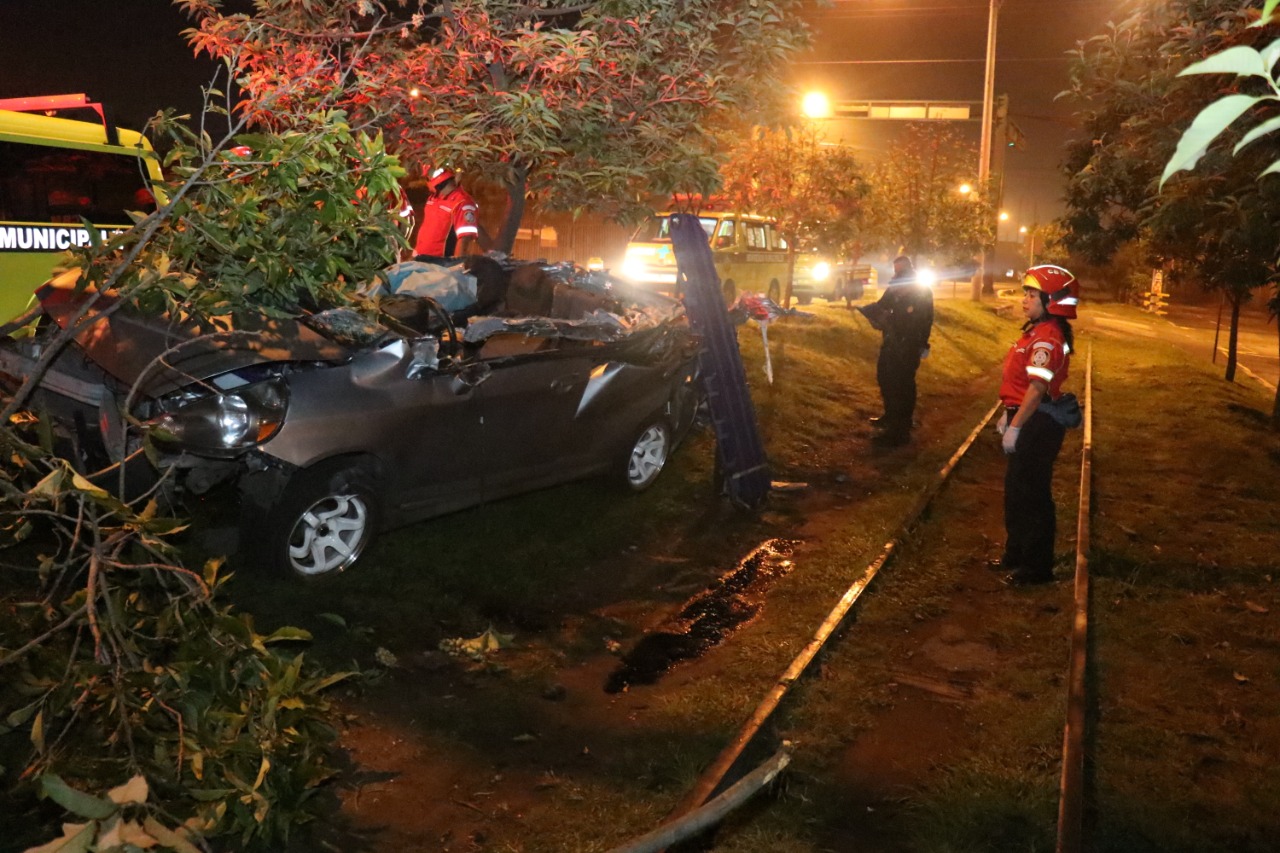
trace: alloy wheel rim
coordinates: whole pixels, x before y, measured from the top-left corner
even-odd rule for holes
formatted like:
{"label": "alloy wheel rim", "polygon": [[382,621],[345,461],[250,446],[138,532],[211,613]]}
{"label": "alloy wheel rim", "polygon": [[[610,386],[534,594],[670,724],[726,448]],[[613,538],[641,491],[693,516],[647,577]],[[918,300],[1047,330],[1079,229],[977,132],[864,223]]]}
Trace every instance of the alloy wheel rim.
{"label": "alloy wheel rim", "polygon": [[305,575],[319,575],[340,571],[351,565],[359,556],[367,538],[369,518],[368,506],[358,495],[334,495],[318,501],[302,513],[295,525],[288,544],[289,562],[294,570]]}
{"label": "alloy wheel rim", "polygon": [[661,471],[666,462],[668,441],[666,429],[656,424],[651,426],[642,433],[632,450],[628,466],[628,479],[632,486],[639,488],[646,486],[654,480]]}

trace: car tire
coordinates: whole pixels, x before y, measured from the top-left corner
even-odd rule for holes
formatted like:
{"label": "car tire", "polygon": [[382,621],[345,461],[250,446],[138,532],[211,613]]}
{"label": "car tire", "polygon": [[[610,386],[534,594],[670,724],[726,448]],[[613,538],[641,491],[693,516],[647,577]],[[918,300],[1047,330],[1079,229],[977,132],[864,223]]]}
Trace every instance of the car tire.
{"label": "car tire", "polygon": [[620,481],[624,487],[633,492],[642,492],[653,486],[671,455],[674,445],[674,437],[669,423],[662,417],[653,417],[636,434],[620,467]]}
{"label": "car tire", "polygon": [[286,488],[280,502],[272,512],[264,540],[268,561],[288,574],[310,578],[336,575],[356,562],[375,537],[381,512],[373,477],[367,466],[345,460],[335,460],[298,473]]}
{"label": "car tire", "polygon": [[804,294],[806,295],[797,295],[796,299],[799,305],[809,305],[812,301],[812,295]]}

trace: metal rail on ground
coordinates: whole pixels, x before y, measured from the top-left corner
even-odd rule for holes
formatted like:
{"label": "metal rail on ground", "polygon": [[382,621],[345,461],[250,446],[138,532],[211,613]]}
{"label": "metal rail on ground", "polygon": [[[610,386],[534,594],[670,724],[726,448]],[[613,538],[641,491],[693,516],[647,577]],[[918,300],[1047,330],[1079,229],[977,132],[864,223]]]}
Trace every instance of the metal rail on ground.
{"label": "metal rail on ground", "polygon": [[1089,348],[1086,365],[1083,448],[1082,453],[1074,583],[1074,617],[1071,637],[1066,722],[1064,729],[1057,840],[1057,853],[1078,853],[1082,849],[1084,798],[1084,760],[1087,713],[1086,671],[1088,659],[1089,573],[1092,435],[1092,347]]}
{"label": "metal rail on ground", "polygon": [[734,763],[829,639],[836,631],[850,610],[877,574],[891,559],[941,488],[959,461],[1002,405],[996,404],[982,419],[941,469],[932,483],[920,496],[881,553],[848,589],[830,612],[813,637],[778,678],[773,686],[730,743],[722,751],[703,774],[688,795],[677,805],[664,823],[673,823],[700,806],[720,784]]}

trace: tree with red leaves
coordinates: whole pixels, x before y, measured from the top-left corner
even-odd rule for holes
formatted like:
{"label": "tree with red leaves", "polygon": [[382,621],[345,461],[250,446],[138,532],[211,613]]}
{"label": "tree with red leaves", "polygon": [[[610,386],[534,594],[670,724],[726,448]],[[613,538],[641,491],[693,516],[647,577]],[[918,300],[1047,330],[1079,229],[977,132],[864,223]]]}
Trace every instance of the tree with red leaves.
{"label": "tree with red leaves", "polygon": [[647,199],[680,191],[709,191],[718,183],[719,133],[775,109],[787,90],[780,80],[787,59],[807,42],[806,29],[796,16],[801,0],[603,0],[599,2],[479,0],[257,0],[252,14],[228,14],[220,0],[174,0],[197,24],[187,33],[195,50],[225,60],[243,95],[237,107],[267,125],[287,124],[291,112],[330,106],[344,108],[357,126],[367,123],[383,129],[389,146],[411,169],[442,163],[506,187],[509,205],[496,247],[509,252],[528,197],[537,197],[547,209],[597,212],[623,219],[646,208]]}

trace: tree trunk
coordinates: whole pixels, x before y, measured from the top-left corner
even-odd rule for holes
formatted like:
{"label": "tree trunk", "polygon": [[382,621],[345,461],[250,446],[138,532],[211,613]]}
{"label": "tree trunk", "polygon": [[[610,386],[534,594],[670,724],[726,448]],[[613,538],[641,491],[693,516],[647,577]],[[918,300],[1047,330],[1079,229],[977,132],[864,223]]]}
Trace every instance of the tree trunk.
{"label": "tree trunk", "polygon": [[1230,298],[1232,310],[1231,314],[1229,336],[1228,351],[1225,377],[1226,381],[1234,383],[1237,363],[1239,321],[1241,298],[1238,294],[1232,293]]}
{"label": "tree trunk", "polygon": [[[1272,314],[1272,319],[1276,320],[1278,353],[1280,353],[1280,282],[1276,282],[1276,292],[1272,304],[1273,309]],[[1273,428],[1280,428],[1280,377],[1278,377],[1276,395],[1273,402],[1273,409],[1271,415]]]}
{"label": "tree trunk", "polygon": [[508,198],[503,220],[496,243],[494,248],[506,254],[511,254],[525,211],[525,198],[527,186],[528,170],[522,166],[518,166],[513,169],[511,176],[505,183]]}

